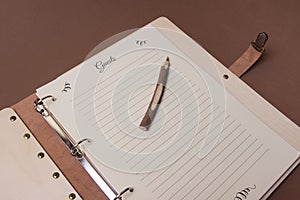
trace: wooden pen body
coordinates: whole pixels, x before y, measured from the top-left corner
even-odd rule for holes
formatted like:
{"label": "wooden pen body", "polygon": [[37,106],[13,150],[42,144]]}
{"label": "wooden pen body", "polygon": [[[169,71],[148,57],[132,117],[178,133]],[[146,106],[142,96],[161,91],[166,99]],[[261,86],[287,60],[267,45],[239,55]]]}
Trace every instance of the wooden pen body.
{"label": "wooden pen body", "polygon": [[160,72],[156,87],[151,100],[148,107],[146,112],[141,122],[139,127],[143,130],[148,130],[154,118],[157,111],[158,107],[161,102],[164,92],[166,83],[167,81],[169,70],[170,64],[169,59],[168,57],[163,66],[161,66]]}

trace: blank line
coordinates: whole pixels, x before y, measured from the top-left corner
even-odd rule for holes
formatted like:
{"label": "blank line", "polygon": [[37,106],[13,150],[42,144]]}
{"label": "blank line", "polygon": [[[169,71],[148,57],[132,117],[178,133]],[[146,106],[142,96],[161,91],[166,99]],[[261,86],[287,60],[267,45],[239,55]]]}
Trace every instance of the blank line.
{"label": "blank line", "polygon": [[268,149],[266,149],[262,155],[258,158],[256,159],[254,163],[251,163],[253,164],[249,166],[244,172],[244,173],[239,176],[236,180],[237,181],[232,182],[234,183],[229,186],[229,188],[218,198],[221,199],[229,190],[230,189],[231,189],[233,185],[237,183],[240,178],[246,174],[261,158],[270,150]]}
{"label": "blank line", "polygon": [[[219,175],[214,178],[212,182],[205,187],[204,190],[203,190],[199,193],[196,196],[193,200],[197,199],[198,197],[199,196],[211,185],[228,169],[229,169],[230,166],[232,166],[232,164],[236,162],[247,150],[248,152],[248,149],[259,139],[255,139],[251,144],[251,145],[248,146],[234,161],[230,163],[231,164],[227,166]],[[251,156],[247,158],[246,161],[262,146],[262,144],[250,155]],[[238,167],[237,171],[242,165],[243,165],[245,161]]]}
{"label": "blank line", "polygon": [[[231,151],[227,157],[226,157],[218,164],[205,176],[199,181],[201,182],[199,182],[186,193],[183,198],[184,198],[189,194],[197,187],[212,173],[228,158],[243,144],[249,139],[251,135],[248,135],[242,142]],[[246,150],[255,142],[257,141],[255,140],[249,145],[248,146],[240,155],[239,153],[239,156],[235,159],[238,159],[244,152]],[[202,171],[199,171],[192,179],[192,180],[197,177],[200,173]],[[186,185],[190,182],[192,181],[190,179]]]}
{"label": "blank line", "polygon": [[[171,178],[171,176],[170,176],[167,178],[162,182],[155,188],[152,190],[154,192],[163,184]],[[198,162],[191,168],[189,169],[191,170],[202,160],[198,160]],[[181,179],[184,175],[181,177],[176,181],[174,181],[173,185],[175,185],[179,179]],[[201,138],[203,139],[199,139],[201,140],[197,142],[197,144],[201,142],[205,137]],[[219,124],[214,128],[215,129],[223,123],[223,122]],[[167,192],[172,186],[172,185],[168,188],[169,189],[163,192]],[[185,174],[189,173],[189,171],[185,173]],[[196,154],[192,156],[193,158]],[[177,171],[181,170],[179,169],[177,170],[175,171]],[[222,110],[222,112],[220,114],[224,112]],[[189,152],[192,148],[188,151]],[[183,166],[182,164],[181,168]],[[196,144],[193,146],[194,147]],[[220,116],[219,114],[218,116]]]}
{"label": "blank line", "polygon": [[[195,174],[194,174],[192,179],[188,180],[188,182],[184,184],[186,185],[184,186],[174,194],[172,195],[176,195],[178,193],[193,180],[206,168],[217,158],[241,136],[246,130],[245,129],[240,133],[239,133],[237,137],[224,147],[223,150],[219,151],[217,155],[216,155],[210,160],[209,161],[202,169]],[[247,141],[250,136],[249,134],[239,145],[228,154],[227,155],[220,163],[216,165],[216,166],[208,175],[203,178],[201,182],[210,174],[222,163],[235,151],[246,141]],[[177,182],[178,184],[178,181],[188,174],[191,170],[188,170],[190,171],[186,173],[178,179],[166,190],[163,193],[165,193],[173,187],[174,187]],[[195,164],[197,165],[202,161],[200,160]],[[164,194],[161,194],[161,195],[162,196]]]}
{"label": "blank line", "polygon": [[[262,143],[260,146],[256,148],[256,150],[249,155],[246,160],[245,160],[239,165],[237,169],[236,169],[225,179],[224,180],[221,185],[218,185],[218,188],[215,189],[213,193],[210,194],[207,198],[211,197],[225,182],[231,178],[233,174],[237,172],[241,167],[242,166],[258,151],[263,145]],[[202,193],[204,191],[203,189]],[[199,196],[201,194],[200,192]]]}
{"label": "blank line", "polygon": [[[180,150],[181,149],[177,149],[177,151],[173,152],[173,154],[166,159],[168,159],[176,153],[178,153],[176,152]],[[223,122],[219,124],[214,128],[214,130],[223,123]],[[160,166],[162,166],[160,165],[164,163],[162,163],[158,165],[157,168]],[[185,151],[185,153],[183,155],[187,153]],[[204,139],[203,137],[202,141]],[[213,130],[212,129],[212,131],[213,131]]]}
{"label": "blank line", "polygon": [[[159,183],[159,184],[156,188],[152,190],[154,192],[166,182],[174,175],[180,170],[183,168],[181,167],[188,165],[188,163],[193,158],[199,153],[197,152],[194,154],[193,154],[189,160],[189,161],[182,164],[181,166],[174,170],[174,172],[165,179],[164,180],[163,182]],[[226,149],[235,141],[246,131],[244,129],[237,137],[228,144],[221,150],[220,150],[218,154],[213,157],[202,169],[202,170],[204,169],[217,158],[220,154],[224,152],[225,148]],[[180,177],[178,177],[168,189],[163,192],[165,193],[175,185],[176,183],[193,170],[193,168],[197,166],[202,160],[199,159],[193,166]],[[172,195],[176,195],[179,191],[179,190],[174,194]],[[197,143],[198,145],[202,140]],[[235,128],[234,130],[236,130]]]}
{"label": "blank line", "polygon": [[[183,165],[187,165],[187,163],[189,163],[194,157],[195,156],[196,156],[198,152],[197,152],[191,156],[190,157],[187,162],[184,163],[176,169],[175,170],[176,172],[179,171],[180,167],[181,169]],[[147,184],[147,187],[151,184],[157,179],[164,173],[167,171],[168,171],[169,168],[164,169],[166,170],[162,170],[162,172],[160,174],[156,175],[156,177],[151,181]],[[201,139],[191,147],[185,154],[186,155],[191,151],[192,151],[194,147],[198,145],[203,139]],[[220,142],[215,148],[221,143],[230,135],[237,129],[235,129],[227,136],[221,141]],[[153,172],[149,173],[141,179],[142,181],[149,176],[149,175]],[[223,131],[232,124],[235,120],[234,120],[224,129],[223,130]],[[230,116],[231,115],[227,116],[225,120],[229,118]],[[238,125],[237,128],[239,127]]]}

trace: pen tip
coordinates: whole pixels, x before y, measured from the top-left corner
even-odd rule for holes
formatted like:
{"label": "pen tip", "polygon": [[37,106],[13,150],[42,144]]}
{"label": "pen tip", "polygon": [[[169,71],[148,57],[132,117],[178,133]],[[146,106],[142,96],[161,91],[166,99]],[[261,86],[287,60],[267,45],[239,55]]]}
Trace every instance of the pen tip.
{"label": "pen tip", "polygon": [[140,125],[139,128],[144,131],[147,131],[149,129],[147,127],[143,126]]}
{"label": "pen tip", "polygon": [[166,60],[168,63],[170,61],[169,57],[167,57]]}

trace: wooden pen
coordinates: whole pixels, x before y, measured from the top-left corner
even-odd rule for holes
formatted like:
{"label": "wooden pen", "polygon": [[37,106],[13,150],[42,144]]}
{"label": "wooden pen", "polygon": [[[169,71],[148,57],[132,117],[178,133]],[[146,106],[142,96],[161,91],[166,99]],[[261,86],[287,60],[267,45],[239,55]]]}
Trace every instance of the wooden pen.
{"label": "wooden pen", "polygon": [[147,131],[149,128],[154,118],[157,111],[159,105],[162,99],[164,93],[165,87],[167,81],[168,73],[169,73],[170,61],[169,57],[167,57],[165,62],[164,63],[161,67],[159,77],[157,83],[156,88],[153,94],[151,101],[143,118],[139,126],[141,130]]}

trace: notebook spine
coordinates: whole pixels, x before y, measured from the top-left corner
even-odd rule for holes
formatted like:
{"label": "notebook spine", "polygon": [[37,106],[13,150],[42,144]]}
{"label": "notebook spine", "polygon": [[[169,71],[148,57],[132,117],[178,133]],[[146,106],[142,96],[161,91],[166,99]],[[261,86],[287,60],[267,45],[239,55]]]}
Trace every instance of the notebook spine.
{"label": "notebook spine", "polygon": [[56,132],[61,138],[69,149],[72,156],[76,157],[82,166],[88,172],[92,178],[102,190],[110,200],[122,200],[125,193],[129,192],[133,192],[133,187],[128,187],[119,193],[115,189],[93,165],[92,163],[82,150],[80,147],[82,143],[87,142],[93,141],[89,138],[84,138],[77,142],[76,142],[64,128],[47,107],[45,104],[46,101],[50,101],[55,102],[57,99],[52,95],[48,95],[41,98],[37,98],[34,102],[34,107],[36,111],[42,115],[47,122]]}

